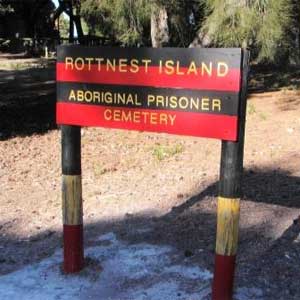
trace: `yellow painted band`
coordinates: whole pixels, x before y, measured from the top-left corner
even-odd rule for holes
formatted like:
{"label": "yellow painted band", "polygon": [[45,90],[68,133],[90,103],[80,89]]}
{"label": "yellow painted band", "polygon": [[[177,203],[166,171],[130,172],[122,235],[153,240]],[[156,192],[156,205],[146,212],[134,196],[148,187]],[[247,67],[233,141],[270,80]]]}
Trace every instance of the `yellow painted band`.
{"label": "yellow painted band", "polygon": [[235,255],[237,251],[238,239],[239,222],[240,202],[240,198],[228,198],[218,197],[217,222],[216,250],[216,253],[220,255],[229,255],[227,256]]}
{"label": "yellow painted band", "polygon": [[62,199],[63,217],[63,221],[64,225],[80,225],[83,223],[82,208],[82,190],[81,175],[63,175],[62,180]]}

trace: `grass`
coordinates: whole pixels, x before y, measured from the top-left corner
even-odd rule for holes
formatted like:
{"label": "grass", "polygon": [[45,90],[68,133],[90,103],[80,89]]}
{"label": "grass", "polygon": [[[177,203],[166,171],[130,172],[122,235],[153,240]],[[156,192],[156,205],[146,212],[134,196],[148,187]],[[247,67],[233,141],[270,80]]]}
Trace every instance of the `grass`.
{"label": "grass", "polygon": [[247,106],[247,113],[250,115],[252,115],[256,113],[256,111],[255,106],[251,103],[250,102]]}
{"label": "grass", "polygon": [[161,161],[165,159],[170,158],[174,156],[183,152],[184,150],[184,146],[181,144],[177,144],[168,146],[159,144],[157,144],[153,149],[152,154],[157,161]]}
{"label": "grass", "polygon": [[260,120],[265,121],[267,120],[267,115],[263,112],[258,112],[255,107],[254,104],[250,103],[247,106],[247,113],[248,115],[252,115],[257,114],[260,119]]}
{"label": "grass", "polygon": [[259,117],[262,121],[266,121],[267,119],[267,115],[264,113],[261,112],[259,113]]}

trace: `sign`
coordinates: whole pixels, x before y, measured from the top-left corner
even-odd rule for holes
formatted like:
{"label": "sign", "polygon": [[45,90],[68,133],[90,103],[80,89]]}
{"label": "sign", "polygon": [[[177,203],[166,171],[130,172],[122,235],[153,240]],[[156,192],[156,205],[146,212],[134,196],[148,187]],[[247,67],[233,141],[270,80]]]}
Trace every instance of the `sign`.
{"label": "sign", "polygon": [[61,125],[97,126],[105,127],[146,131],[215,138],[233,141],[237,141],[242,67],[242,50],[235,48],[230,49],[162,48],[157,49],[149,48],[130,48],[88,47],[68,45],[58,47],[57,70],[57,123]]}

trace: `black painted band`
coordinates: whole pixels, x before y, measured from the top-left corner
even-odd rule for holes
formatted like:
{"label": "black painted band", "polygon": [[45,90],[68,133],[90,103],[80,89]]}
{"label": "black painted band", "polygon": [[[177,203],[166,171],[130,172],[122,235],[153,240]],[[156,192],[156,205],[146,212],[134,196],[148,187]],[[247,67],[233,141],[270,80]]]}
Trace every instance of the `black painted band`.
{"label": "black painted band", "polygon": [[61,128],[61,132],[62,154],[62,171],[63,175],[81,175],[81,132],[80,127],[76,126],[72,126],[63,125]]}
{"label": "black painted band", "polygon": [[[156,88],[152,87],[130,86],[105,85],[81,83],[75,83],[59,82],[57,86],[57,98],[58,102],[78,103],[78,104],[122,107],[135,108],[153,109],[173,111],[180,111],[217,114],[226,115],[238,115],[239,105],[239,93],[229,92],[192,90],[169,88]],[[118,94],[133,95],[137,100],[138,106],[134,103],[123,104],[118,101],[115,103],[108,103],[103,100],[103,94],[111,93],[116,96]],[[96,92],[100,100],[85,101],[69,100],[70,93],[73,90],[76,96],[78,90],[79,91],[88,92],[88,96],[94,98],[93,93]],[[147,99],[149,94],[155,97],[160,96],[164,97],[163,103],[156,100],[148,104]],[[221,101],[221,110],[216,109],[212,109],[212,99],[217,99]],[[202,106],[207,108],[209,106],[210,110],[204,109],[206,110],[201,109],[202,99],[209,99],[209,103],[208,106]],[[180,107],[178,101],[181,97],[185,98],[182,102],[185,107]],[[191,102],[192,98],[198,106],[198,110]],[[176,97],[177,101],[174,100],[171,105],[171,97]]]}

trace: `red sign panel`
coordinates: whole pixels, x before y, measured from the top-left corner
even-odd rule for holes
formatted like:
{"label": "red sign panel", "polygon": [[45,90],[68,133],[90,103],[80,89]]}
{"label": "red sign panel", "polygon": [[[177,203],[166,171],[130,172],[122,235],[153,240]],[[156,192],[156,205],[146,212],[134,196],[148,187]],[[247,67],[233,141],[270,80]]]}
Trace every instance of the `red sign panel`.
{"label": "red sign panel", "polygon": [[61,46],[58,50],[57,73],[57,123],[63,125],[96,126],[157,132],[216,138],[235,141],[237,137],[240,92],[241,86],[241,67],[242,53],[241,49],[189,49],[167,48],[156,49],[148,48],[119,48],[101,47]]}

